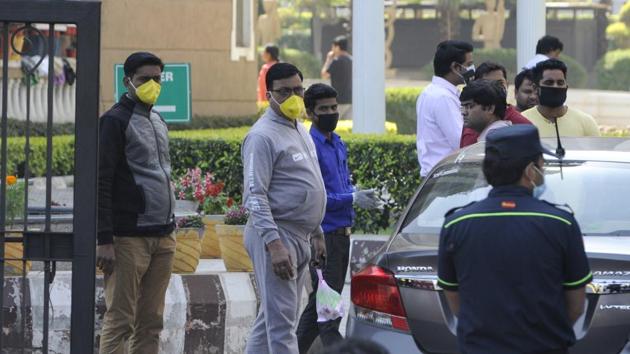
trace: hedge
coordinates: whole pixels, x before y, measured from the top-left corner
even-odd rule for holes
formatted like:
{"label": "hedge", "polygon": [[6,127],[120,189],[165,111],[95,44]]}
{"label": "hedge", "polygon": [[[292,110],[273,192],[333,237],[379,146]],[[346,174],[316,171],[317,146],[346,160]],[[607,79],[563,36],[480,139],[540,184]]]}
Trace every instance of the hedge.
{"label": "hedge", "polygon": [[597,62],[596,66],[597,80],[598,88],[606,90],[621,90],[625,91],[630,89],[630,49],[621,49],[619,50],[609,51]]}
{"label": "hedge", "polygon": [[[383,211],[366,211],[358,210],[355,228],[362,232],[375,233],[389,227],[395,222],[420,183],[419,170],[414,135],[384,135],[380,136],[351,134],[341,134],[347,144],[349,155],[348,163],[356,184],[366,188],[386,188],[393,199]],[[240,156],[240,145],[249,127],[216,130],[180,131],[170,132],[173,175],[178,176],[184,174],[187,168],[195,166],[212,171],[218,179],[226,182],[226,191],[233,196],[240,196],[243,182],[242,167]],[[69,136],[62,136],[53,138],[53,175],[73,175],[73,159],[74,147],[73,138]],[[24,146],[24,138],[8,138],[9,165],[8,173],[23,176]],[[31,138],[31,172],[33,176],[42,176],[45,172],[45,138]],[[630,131],[604,128],[602,132],[604,136],[630,136]]]}
{"label": "hedge", "polygon": [[[26,136],[26,121],[8,118],[7,123],[7,136]],[[69,135],[75,133],[74,123],[69,122],[65,123],[53,123],[53,135]],[[30,122],[30,137],[39,136],[45,136],[47,129],[47,122]]]}
{"label": "hedge", "polygon": [[[375,233],[388,228],[398,217],[420,182],[414,135],[385,135],[381,136],[350,134],[341,134],[348,146],[349,156],[348,162],[356,184],[366,188],[386,188],[392,199],[384,210],[363,211],[359,210],[357,214],[356,227],[360,232]],[[212,171],[218,179],[226,182],[226,191],[233,196],[241,196],[243,179],[240,146],[248,127],[217,130],[177,131],[170,133],[170,144],[174,177],[183,174],[187,168],[197,166],[203,169]],[[55,175],[73,175],[73,138],[68,136],[54,138],[54,157],[53,170]],[[31,168],[34,175],[41,176],[45,171],[45,138],[32,138]],[[9,138],[9,173],[18,173],[24,157],[23,152],[24,138]]]}
{"label": "hedge", "polygon": [[[354,228],[367,233],[376,233],[389,227],[399,216],[420,183],[419,170],[414,136],[406,135],[392,135],[378,136],[351,134],[343,134],[343,139],[347,143],[349,157],[348,162],[356,184],[366,188],[386,189],[391,195],[392,200],[383,211],[358,211]],[[241,195],[243,182],[242,165],[240,157],[240,144],[248,128],[240,128],[221,131],[200,131],[193,134],[181,132],[171,133],[171,154],[178,157],[173,159],[174,174],[179,175],[192,165],[212,171],[218,179],[226,181],[226,191],[233,195]]]}
{"label": "hedge", "polygon": [[[73,174],[74,162],[74,137],[65,135],[67,136],[53,136],[53,152],[52,169],[53,175],[66,175]],[[8,155],[7,174],[16,174],[21,177],[25,175],[25,137],[12,137],[7,139]],[[29,172],[31,176],[44,176],[46,171],[46,138],[42,137],[30,137]]]}
{"label": "hedge", "polygon": [[417,98],[421,93],[423,88],[418,88],[407,87],[403,88],[386,88],[386,114],[387,120],[397,124],[398,134],[415,134],[417,126],[416,109],[416,104]]}

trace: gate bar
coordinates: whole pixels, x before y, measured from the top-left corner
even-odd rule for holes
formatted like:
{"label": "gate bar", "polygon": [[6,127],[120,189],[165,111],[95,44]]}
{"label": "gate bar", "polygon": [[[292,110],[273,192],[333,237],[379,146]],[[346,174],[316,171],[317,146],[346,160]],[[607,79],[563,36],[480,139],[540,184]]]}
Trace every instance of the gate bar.
{"label": "gate bar", "polygon": [[[2,55],[3,61],[2,70],[3,74],[2,79],[2,109],[1,124],[0,163],[0,179],[1,177],[0,189],[0,254],[4,258],[5,250],[5,244],[4,240],[5,234],[6,210],[6,192],[7,158],[7,141],[8,129],[7,125],[8,103],[8,53],[9,33],[9,21],[3,22],[2,41],[3,45]],[[4,278],[0,287],[0,304],[4,301]],[[4,259],[0,262],[0,274],[4,275],[5,267]],[[4,312],[0,305],[0,325],[4,323]],[[4,347],[1,334],[0,337],[0,348]]]}
{"label": "gate bar", "polygon": [[[83,15],[77,23],[77,68],[75,122],[75,163],[74,200],[73,204],[74,210],[73,231],[74,235],[72,271],[73,297],[71,313],[71,353],[76,354],[90,353],[94,351],[95,293],[95,266],[97,221],[98,131],[99,103],[100,43],[101,2],[83,2]],[[86,332],[91,335],[81,335]]]}
{"label": "gate bar", "polygon": [[[33,23],[54,23],[75,24],[77,28],[77,68],[75,120],[75,170],[74,201],[72,281],[71,353],[76,354],[90,353],[94,351],[94,319],[95,261],[97,222],[97,183],[99,88],[101,1],[97,0],[77,0],[73,1],[61,0],[50,1],[38,0],[0,0],[0,22]],[[6,126],[7,98],[3,106],[2,127]],[[4,213],[0,209],[0,231],[4,230]],[[6,144],[3,149],[0,145],[0,157],[6,161]],[[8,81],[4,80],[3,98],[8,94]],[[4,77],[8,77],[8,67],[3,65]],[[0,235],[0,253],[4,248],[2,235]],[[6,169],[0,169],[0,177],[5,178]],[[8,58],[8,51],[5,46],[4,55]],[[0,285],[0,300],[4,290]],[[6,27],[3,35],[8,36],[8,31]],[[0,261],[0,271],[4,270]],[[0,321],[3,316],[0,310]],[[7,134],[5,128],[2,133]]]}

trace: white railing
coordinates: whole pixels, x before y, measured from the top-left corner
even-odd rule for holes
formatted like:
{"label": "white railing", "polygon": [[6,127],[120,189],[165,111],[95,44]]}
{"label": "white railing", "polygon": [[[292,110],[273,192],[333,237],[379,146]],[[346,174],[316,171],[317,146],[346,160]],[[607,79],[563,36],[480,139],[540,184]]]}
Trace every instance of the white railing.
{"label": "white railing", "polygon": [[[74,122],[75,114],[75,85],[61,84],[63,85],[54,85],[53,92],[53,120],[55,123]],[[27,86],[23,79],[16,78],[11,78],[8,82],[8,117],[20,120],[26,120],[27,112]],[[30,118],[32,122],[46,122],[48,113],[48,84],[46,78],[40,78],[39,83],[31,85],[30,110]],[[0,78],[0,107],[2,104],[2,80]]]}

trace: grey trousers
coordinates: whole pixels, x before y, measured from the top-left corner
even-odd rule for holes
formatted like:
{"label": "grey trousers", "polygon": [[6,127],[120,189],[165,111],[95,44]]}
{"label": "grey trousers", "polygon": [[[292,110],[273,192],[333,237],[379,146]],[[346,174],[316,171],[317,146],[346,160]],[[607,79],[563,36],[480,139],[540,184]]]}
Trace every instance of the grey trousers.
{"label": "grey trousers", "polygon": [[250,333],[245,352],[247,354],[299,354],[296,330],[300,312],[300,298],[305,284],[311,254],[309,242],[289,233],[285,230],[279,229],[281,240],[290,253],[296,275],[292,280],[281,280],[273,271],[270,255],[266,250],[264,241],[252,227],[246,226],[244,236],[244,243],[253,264],[257,284],[261,299],[259,311]]}

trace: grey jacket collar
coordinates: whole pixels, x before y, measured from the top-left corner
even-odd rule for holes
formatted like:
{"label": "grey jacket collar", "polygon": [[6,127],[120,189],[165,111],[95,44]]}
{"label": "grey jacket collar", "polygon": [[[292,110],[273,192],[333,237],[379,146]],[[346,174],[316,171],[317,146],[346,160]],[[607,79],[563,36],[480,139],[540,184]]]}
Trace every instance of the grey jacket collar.
{"label": "grey jacket collar", "polygon": [[290,127],[295,129],[297,127],[296,126],[295,122],[292,122],[276,113],[270,106],[265,112],[264,116],[268,117],[274,122]]}

